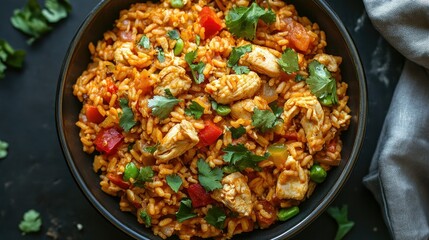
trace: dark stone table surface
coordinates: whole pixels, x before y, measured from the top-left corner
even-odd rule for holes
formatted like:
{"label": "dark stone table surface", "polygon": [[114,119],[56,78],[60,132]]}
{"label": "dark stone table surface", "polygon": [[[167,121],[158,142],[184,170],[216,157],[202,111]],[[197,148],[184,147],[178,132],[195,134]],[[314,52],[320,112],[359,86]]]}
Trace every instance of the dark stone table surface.
{"label": "dark stone table surface", "polygon": [[[20,71],[8,70],[4,79],[0,80],[0,139],[9,143],[9,156],[0,160],[0,239],[6,240],[23,239],[131,239],[112,225],[89,203],[74,181],[62,153],[57,136],[54,111],[56,90],[62,61],[72,37],[90,10],[97,4],[99,0],[70,0],[73,10],[68,18],[55,25],[54,30],[32,45],[27,45],[25,36],[14,29],[10,23],[10,17],[14,9],[22,8],[27,0],[0,0],[0,39],[5,39],[16,49],[25,49],[27,54],[24,68]],[[403,57],[384,41],[372,25],[360,0],[327,0],[343,22],[354,40],[362,60],[367,79],[369,106],[366,136],[359,159],[348,181],[332,205],[337,207],[347,203],[349,210],[349,219],[355,221],[355,226],[344,239],[391,239],[383,220],[380,207],[371,194],[362,183],[362,179],[367,173],[385,116],[395,87],[403,65]],[[295,239],[334,239],[336,228],[334,220],[324,213],[302,232]],[[29,209],[35,209],[41,213],[43,225],[39,233],[22,236],[18,226],[24,212]],[[78,225],[84,228],[79,230]]]}

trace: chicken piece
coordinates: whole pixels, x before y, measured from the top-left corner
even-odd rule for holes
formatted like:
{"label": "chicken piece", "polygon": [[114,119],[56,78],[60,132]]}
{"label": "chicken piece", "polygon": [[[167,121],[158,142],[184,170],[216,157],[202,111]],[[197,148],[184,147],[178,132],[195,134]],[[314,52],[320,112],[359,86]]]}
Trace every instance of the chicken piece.
{"label": "chicken piece", "polygon": [[205,91],[211,95],[211,97],[221,104],[228,104],[235,101],[239,100],[253,97],[260,87],[262,83],[262,81],[256,72],[251,71],[247,74],[239,74],[241,75],[234,74],[226,75],[218,79],[215,79],[205,86]]}
{"label": "chicken piece", "polygon": [[256,106],[252,99],[244,99],[246,100],[242,100],[235,103],[231,106],[231,112],[230,114],[232,118],[236,120],[241,118],[242,119],[247,120],[251,120],[252,116],[253,110]]}
{"label": "chicken piece", "polygon": [[342,61],[342,58],[337,56],[330,55],[323,53],[322,54],[318,54],[314,56],[314,59],[321,63],[321,64],[325,65],[330,72],[337,72]]}
{"label": "chicken piece", "polygon": [[289,156],[286,161],[285,165],[289,167],[290,169],[283,170],[280,174],[277,181],[276,190],[276,196],[280,199],[289,199],[302,200],[305,196],[308,190],[309,178],[307,173],[303,170],[298,161],[297,161],[291,156]]}
{"label": "chicken piece", "polygon": [[302,111],[303,112],[303,116],[300,122],[304,130],[306,137],[307,141],[307,145],[311,154],[321,150],[325,142],[322,132],[322,126],[324,122],[324,113],[323,109],[318,100],[315,96],[305,96],[303,97],[293,97],[286,101],[284,107],[284,111],[282,116],[284,121],[285,125],[288,125],[292,119],[295,116]]}
{"label": "chicken piece", "polygon": [[121,63],[128,66],[128,65],[133,66],[140,68],[144,68],[148,66],[152,63],[152,60],[150,56],[142,52],[133,53],[135,43],[131,42],[126,42],[122,44],[114,51],[114,59],[117,63]]}
{"label": "chicken piece", "polygon": [[278,77],[281,73],[281,69],[278,63],[278,58],[266,48],[256,45],[252,45],[252,51],[245,54],[240,58],[239,63],[241,65],[248,66],[252,70],[259,73],[264,74],[270,77]]}
{"label": "chicken piece", "polygon": [[198,134],[192,124],[186,120],[182,120],[180,124],[177,124],[171,128],[161,141],[159,145],[153,155],[157,159],[157,163],[165,163],[172,159],[177,157],[183,154],[188,150],[193,148],[199,141]]}
{"label": "chicken piece", "polygon": [[173,96],[177,96],[185,92],[191,87],[192,81],[188,76],[185,69],[179,66],[172,65],[162,69],[159,73],[160,82],[157,85],[154,90],[154,95],[165,95],[165,89],[169,89]]}
{"label": "chicken piece", "polygon": [[247,184],[247,179],[244,175],[239,172],[235,172],[224,177],[221,182],[224,188],[216,190],[211,194],[212,198],[224,204],[230,209],[238,213],[242,216],[249,216],[252,210],[253,204],[251,200],[251,192],[249,187]]}

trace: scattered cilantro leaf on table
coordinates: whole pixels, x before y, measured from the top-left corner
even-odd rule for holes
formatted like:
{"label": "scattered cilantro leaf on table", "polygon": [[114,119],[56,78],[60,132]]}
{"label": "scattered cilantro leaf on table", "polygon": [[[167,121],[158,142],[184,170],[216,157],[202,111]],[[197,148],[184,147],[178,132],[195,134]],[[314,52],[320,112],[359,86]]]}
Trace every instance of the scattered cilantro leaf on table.
{"label": "scattered cilantro leaf on table", "polygon": [[9,144],[7,142],[0,140],[0,159],[5,158],[7,157],[8,153],[7,149],[8,149]]}
{"label": "scattered cilantro leaf on table", "polygon": [[195,64],[193,63],[197,56],[197,48],[196,50],[189,52],[185,54],[185,60],[188,64],[191,70],[191,73],[195,82],[199,84],[203,82],[204,82],[204,76],[203,72],[205,68],[205,64],[201,61],[197,64]]}
{"label": "scattered cilantro leaf on table", "polygon": [[208,210],[207,214],[204,219],[211,225],[212,225],[219,229],[223,229],[224,227],[224,223],[226,219],[226,215],[223,209],[219,207],[215,206],[214,206]]}
{"label": "scattered cilantro leaf on table", "polygon": [[266,10],[262,8],[256,3],[252,3],[251,7],[235,7],[231,9],[228,13],[225,18],[227,27],[232,34],[237,37],[241,37],[249,40],[253,40],[255,38],[258,21],[260,19],[268,24],[275,22],[276,18],[275,13],[270,9]]}
{"label": "scattered cilantro leaf on table", "polygon": [[183,182],[181,177],[176,174],[172,175],[170,175],[166,176],[166,179],[167,183],[173,191],[177,193],[181,186]]}
{"label": "scattered cilantro leaf on table", "polygon": [[36,232],[40,231],[42,223],[41,216],[40,218],[40,213],[32,209],[23,214],[23,219],[19,225],[19,229],[21,230],[23,234],[29,233]]}
{"label": "scattered cilantro leaf on table", "polygon": [[341,208],[337,207],[330,207],[327,209],[327,213],[333,218],[334,218],[338,225],[337,234],[336,232],[335,240],[340,240],[351,230],[354,225],[354,221],[349,221],[347,216],[348,214],[348,209],[347,205],[343,205]]}
{"label": "scattered cilantro leaf on table", "polygon": [[122,114],[120,115],[119,124],[124,130],[125,132],[129,132],[132,127],[135,126],[136,122],[134,119],[134,115],[132,110],[131,109],[128,105],[128,101],[126,98],[122,98],[119,100],[122,111]]}
{"label": "scattered cilantro leaf on table", "polygon": [[10,66],[16,68],[21,68],[23,64],[25,57],[26,54],[24,50],[16,50],[12,48],[12,47],[6,40],[0,39],[0,79],[3,79],[5,76],[5,71],[9,65]]}
{"label": "scattered cilantro leaf on table", "polygon": [[298,57],[297,53],[293,50],[291,48],[287,48],[283,53],[278,61],[278,63],[283,71],[289,74],[290,74],[299,70]]}
{"label": "scattered cilantro leaf on table", "polygon": [[69,0],[46,0],[45,2],[45,6],[46,8],[42,10],[43,17],[44,16],[47,20],[47,21],[51,23],[55,23],[61,20],[62,19],[66,18],[71,11],[72,7],[68,1]]}
{"label": "scattered cilantro leaf on table", "polygon": [[180,100],[174,97],[169,89],[165,89],[165,92],[166,96],[155,96],[151,99],[148,102],[148,107],[152,109],[152,114],[155,116],[159,117],[161,120],[167,118],[174,107],[176,105],[183,100]]}
{"label": "scattered cilantro leaf on table", "polygon": [[204,188],[207,192],[222,188],[222,184],[220,182],[222,179],[223,175],[223,171],[218,167],[211,169],[208,163],[206,163],[203,159],[199,159],[197,163],[198,171],[198,179],[200,183]]}
{"label": "scattered cilantro leaf on table", "polygon": [[191,116],[192,116],[196,119],[200,119],[204,112],[204,107],[203,107],[196,102],[195,101],[191,101],[191,103],[188,108],[185,109],[185,114]]}
{"label": "scattered cilantro leaf on table", "polygon": [[326,106],[330,106],[334,105],[338,103],[338,97],[336,93],[336,83],[335,79],[331,75],[331,74],[325,66],[316,60],[315,60],[310,63],[308,67],[309,71],[309,76],[306,81],[312,93],[319,99],[320,103]]}
{"label": "scattered cilantro leaf on table", "polygon": [[231,145],[230,143],[228,146],[222,149],[222,150],[225,154],[223,155],[223,159],[235,168],[236,170],[241,171],[247,168],[252,168],[258,170],[260,170],[259,166],[258,168],[258,163],[262,161],[267,159],[269,157],[269,153],[267,152],[262,156],[257,155],[248,150],[243,144]]}
{"label": "scattered cilantro leaf on table", "polygon": [[192,210],[192,203],[191,199],[187,198],[183,199],[182,199],[180,203],[179,209],[176,213],[176,217],[177,221],[182,222],[186,220],[197,216],[197,214],[193,213]]}

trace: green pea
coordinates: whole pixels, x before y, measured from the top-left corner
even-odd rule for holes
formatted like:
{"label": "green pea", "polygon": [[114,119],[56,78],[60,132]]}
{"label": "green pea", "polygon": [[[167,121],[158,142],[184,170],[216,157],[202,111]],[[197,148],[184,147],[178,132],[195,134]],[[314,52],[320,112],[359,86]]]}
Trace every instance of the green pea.
{"label": "green pea", "polygon": [[180,37],[176,42],[174,49],[174,53],[175,55],[179,55],[182,51],[184,47],[184,42]]}
{"label": "green pea", "polygon": [[294,207],[280,209],[277,213],[278,220],[283,221],[289,220],[291,218],[295,216],[299,213],[299,208],[296,206],[292,206]]}
{"label": "green pea", "polygon": [[327,172],[319,165],[315,164],[317,165],[313,165],[310,169],[310,179],[315,182],[317,183],[321,183],[325,180],[327,176]]}
{"label": "green pea", "polygon": [[171,0],[170,3],[173,8],[182,8],[184,6],[184,2],[181,0]]}
{"label": "green pea", "polygon": [[136,178],[139,174],[139,170],[133,162],[129,162],[125,167],[123,178],[123,180],[128,181],[129,181],[130,178],[136,179]]}
{"label": "green pea", "polygon": [[223,105],[218,105],[216,109],[217,114],[221,116],[225,116],[229,114],[231,112],[231,108],[229,106]]}

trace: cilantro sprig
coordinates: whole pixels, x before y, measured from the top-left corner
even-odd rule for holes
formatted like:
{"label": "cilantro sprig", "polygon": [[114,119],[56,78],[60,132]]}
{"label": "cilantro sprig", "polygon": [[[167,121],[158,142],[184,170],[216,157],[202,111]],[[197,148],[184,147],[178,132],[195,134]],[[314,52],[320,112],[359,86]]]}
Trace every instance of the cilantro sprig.
{"label": "cilantro sprig", "polygon": [[5,158],[6,158],[8,154],[8,150],[7,152],[9,144],[7,142],[0,140],[0,159]]}
{"label": "cilantro sprig", "polygon": [[119,101],[121,109],[122,109],[122,114],[120,114],[119,124],[122,129],[124,129],[125,132],[129,132],[131,128],[135,126],[136,125],[136,121],[134,119],[134,115],[132,110],[128,105],[128,100],[125,98],[121,98]]}
{"label": "cilantro sprig", "polygon": [[176,213],[176,217],[177,221],[182,222],[188,219],[190,219],[195,217],[198,215],[195,213],[193,213],[192,208],[192,203],[191,199],[187,198],[185,198],[181,200],[180,204],[179,209]]}
{"label": "cilantro sprig", "polygon": [[19,225],[19,229],[21,230],[23,234],[29,233],[36,232],[40,231],[42,223],[42,220],[40,216],[40,213],[32,209],[24,213],[23,218]]}
{"label": "cilantro sprig", "polygon": [[145,182],[149,182],[152,181],[154,174],[153,170],[150,166],[142,167],[138,168],[132,161],[125,166],[123,177],[124,182],[125,181],[129,181],[133,178],[133,183],[135,186],[142,187]]}
{"label": "cilantro sprig", "polygon": [[236,171],[241,171],[247,168],[251,168],[259,170],[258,163],[265,160],[269,157],[269,153],[267,152],[262,156],[256,155],[250,151],[242,144],[232,145],[230,144],[222,150],[225,154],[223,156],[224,161],[230,164],[231,168],[229,168],[229,172]]}
{"label": "cilantro sprig", "polygon": [[238,47],[233,47],[231,53],[227,62],[227,66],[232,68],[236,74],[245,74],[249,73],[250,69],[246,66],[238,66],[238,62],[242,55],[243,56],[245,53],[253,51],[252,50],[252,46],[253,45],[250,44],[246,45]]}
{"label": "cilantro sprig", "polygon": [[291,48],[287,48],[283,53],[281,57],[278,61],[278,63],[283,71],[289,74],[290,74],[299,70],[298,57],[297,53],[293,50]]}
{"label": "cilantro sprig", "polygon": [[276,18],[275,13],[271,9],[267,10],[260,7],[257,3],[253,3],[250,7],[235,7],[229,11],[225,18],[227,27],[232,34],[237,37],[241,37],[249,40],[253,40],[255,38],[258,21],[260,19],[268,24],[275,22]]}
{"label": "cilantro sprig", "polygon": [[169,88],[165,89],[165,95],[167,96],[155,96],[151,99],[148,102],[148,107],[152,109],[152,113],[153,115],[158,117],[162,120],[168,117],[170,113],[177,104],[182,101],[176,98],[172,95],[170,90],[168,89]]}
{"label": "cilantro sprig", "polygon": [[217,167],[213,169],[210,168],[209,164],[204,161],[203,159],[199,159],[197,163],[198,171],[198,179],[200,183],[204,188],[207,192],[222,188],[222,184],[220,182],[223,176],[223,171],[219,168]]}
{"label": "cilantro sprig", "polygon": [[24,50],[15,50],[6,40],[0,39],[0,79],[3,79],[5,76],[5,72],[7,68],[7,66],[10,66],[16,68],[21,68],[23,64],[25,57],[26,54]]}
{"label": "cilantro sprig", "polygon": [[138,44],[140,46],[146,49],[149,49],[150,47],[150,39],[145,35],[143,35],[140,40]]}
{"label": "cilantro sprig", "polygon": [[204,219],[210,224],[214,226],[219,229],[223,229],[224,227],[224,223],[226,219],[226,215],[224,210],[222,208],[215,206],[214,206],[208,210],[207,214]]}
{"label": "cilantro sprig", "polygon": [[319,100],[321,104],[326,106],[330,106],[334,105],[338,103],[338,97],[336,93],[336,82],[334,78],[333,78],[331,74],[325,66],[316,60],[315,60],[310,63],[308,67],[309,71],[309,76],[306,81],[311,91]]}
{"label": "cilantro sprig", "polygon": [[347,205],[343,205],[341,208],[337,207],[330,207],[327,209],[327,213],[333,218],[334,218],[338,225],[337,234],[336,232],[335,240],[340,240],[352,229],[354,225],[354,221],[349,221],[347,216],[348,214],[348,209]]}
{"label": "cilantro sprig", "polygon": [[167,183],[173,191],[177,193],[181,186],[183,182],[181,177],[176,174],[172,175],[170,175],[166,176],[166,181]]}
{"label": "cilantro sprig", "polygon": [[191,101],[191,103],[188,108],[185,109],[185,114],[191,116],[192,116],[196,119],[200,119],[204,112],[204,107],[203,107],[195,101]]}
{"label": "cilantro sprig", "polygon": [[197,48],[196,50],[189,52],[185,54],[185,60],[188,64],[191,70],[191,73],[195,82],[198,84],[204,82],[204,76],[203,72],[205,68],[205,64],[201,61],[197,64],[195,64],[193,63],[197,56]]}
{"label": "cilantro sprig", "polygon": [[237,139],[239,138],[246,133],[246,130],[241,124],[238,128],[230,127],[229,130],[231,133],[233,139]]}

